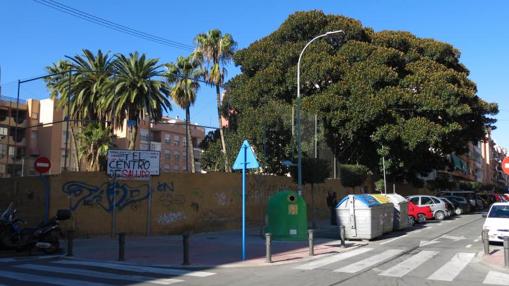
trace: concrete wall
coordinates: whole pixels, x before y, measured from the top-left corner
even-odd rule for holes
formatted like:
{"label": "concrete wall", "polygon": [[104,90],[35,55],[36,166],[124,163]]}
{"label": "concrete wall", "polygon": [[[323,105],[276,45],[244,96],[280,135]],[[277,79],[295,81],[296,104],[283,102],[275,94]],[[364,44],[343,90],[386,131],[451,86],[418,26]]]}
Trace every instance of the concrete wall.
{"label": "concrete wall", "polygon": [[[149,181],[118,181],[114,182],[103,173],[83,172],[81,173],[66,173],[48,177],[51,197],[50,214],[54,215],[59,208],[71,208],[73,212],[73,219],[66,223],[67,227],[72,227],[81,235],[111,234],[115,201],[116,225],[117,232],[125,232],[131,234],[146,234],[148,221],[153,234],[178,233],[189,230],[195,232],[239,228],[241,221],[241,174],[221,173],[197,174],[167,173],[151,178],[152,198],[149,197]],[[34,224],[43,218],[45,188],[40,177],[27,177],[16,179],[1,179],[0,184],[3,195],[0,199],[0,209],[5,208],[10,200],[14,200],[18,206],[20,216],[28,218]],[[271,194],[284,187],[297,188],[290,178],[274,176],[249,175],[247,182],[247,226],[263,226],[266,203]],[[338,180],[328,180],[324,183],[314,186],[315,211],[317,219],[326,219],[330,215],[326,205],[327,192],[336,192],[339,200],[348,193],[361,193],[361,187],[354,190],[342,187]],[[308,217],[310,217],[311,191],[310,186],[305,186],[303,193],[308,206]],[[398,186],[406,194],[414,193],[412,188]],[[151,212],[147,212],[151,203]]]}

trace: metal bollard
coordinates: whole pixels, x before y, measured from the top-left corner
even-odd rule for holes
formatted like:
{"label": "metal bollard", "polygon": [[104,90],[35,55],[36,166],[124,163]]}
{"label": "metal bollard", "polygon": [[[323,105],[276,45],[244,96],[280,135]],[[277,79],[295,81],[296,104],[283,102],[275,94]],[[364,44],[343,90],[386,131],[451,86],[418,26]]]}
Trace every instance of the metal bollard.
{"label": "metal bollard", "polygon": [[189,239],[190,235],[189,233],[185,233],[182,235],[183,241],[183,261],[182,265],[190,265],[189,256]]}
{"label": "metal bollard", "polygon": [[118,256],[118,261],[124,261],[125,259],[125,233],[119,233],[118,236],[119,249]]}
{"label": "metal bollard", "polygon": [[341,246],[344,247],[346,246],[345,242],[345,238],[346,234],[345,227],[346,226],[342,225],[340,227],[340,234]]}
{"label": "metal bollard", "polygon": [[266,262],[268,263],[272,263],[271,243],[271,233],[267,233],[265,234],[266,252]]}
{"label": "metal bollard", "polygon": [[509,268],[509,237],[505,236],[503,241],[504,253],[504,264],[506,268]]}
{"label": "metal bollard", "polygon": [[67,251],[66,256],[73,256],[73,241],[74,231],[70,230],[69,230],[67,232]]}
{"label": "metal bollard", "polygon": [[489,255],[489,238],[488,234],[489,230],[485,229],[483,229],[482,232],[482,240],[484,249],[484,253],[485,255]]}
{"label": "metal bollard", "polygon": [[308,235],[309,251],[309,256],[314,256],[314,240],[313,229],[309,229],[308,231]]}

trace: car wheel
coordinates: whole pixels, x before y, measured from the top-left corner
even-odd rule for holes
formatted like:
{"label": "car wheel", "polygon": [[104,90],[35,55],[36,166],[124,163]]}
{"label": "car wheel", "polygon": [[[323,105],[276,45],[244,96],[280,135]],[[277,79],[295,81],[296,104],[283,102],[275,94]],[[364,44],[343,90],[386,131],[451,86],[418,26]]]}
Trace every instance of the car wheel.
{"label": "car wheel", "polygon": [[435,214],[435,219],[441,221],[442,219],[443,221],[445,217],[445,213],[442,211],[437,211]]}
{"label": "car wheel", "polygon": [[412,216],[408,216],[409,225],[412,226],[416,225],[415,224],[415,218]]}
{"label": "car wheel", "polygon": [[457,215],[461,215],[463,212],[461,208],[456,208],[455,211],[456,216]]}
{"label": "car wheel", "polygon": [[418,222],[420,223],[424,223],[426,220],[426,216],[423,214],[418,214],[417,219]]}

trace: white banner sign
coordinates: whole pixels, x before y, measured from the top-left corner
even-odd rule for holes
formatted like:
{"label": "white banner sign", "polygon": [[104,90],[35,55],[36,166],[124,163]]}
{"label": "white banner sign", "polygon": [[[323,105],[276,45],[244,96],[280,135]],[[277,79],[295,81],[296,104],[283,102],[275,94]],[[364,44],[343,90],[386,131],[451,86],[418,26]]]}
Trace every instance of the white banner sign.
{"label": "white banner sign", "polygon": [[121,179],[149,179],[150,176],[159,175],[160,151],[143,151],[121,150],[109,150],[107,158],[107,175]]}

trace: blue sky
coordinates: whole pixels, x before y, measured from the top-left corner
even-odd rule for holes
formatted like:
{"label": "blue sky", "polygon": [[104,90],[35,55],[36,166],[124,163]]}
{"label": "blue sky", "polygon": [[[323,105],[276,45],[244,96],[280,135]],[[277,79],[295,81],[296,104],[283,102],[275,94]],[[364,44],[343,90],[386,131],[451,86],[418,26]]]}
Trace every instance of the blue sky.
{"label": "blue sky", "polygon": [[[450,43],[462,52],[461,60],[471,72],[470,78],[477,83],[479,96],[488,101],[498,103],[500,108],[498,128],[492,135],[499,144],[509,147],[509,105],[504,97],[509,88],[507,47],[509,43],[509,2],[503,0],[493,1],[456,0],[398,1],[385,0],[325,1],[305,1],[301,0],[267,1],[166,1],[84,0],[78,1],[58,0],[62,3],[106,19],[172,40],[191,45],[195,35],[213,28],[218,28],[233,35],[240,49],[246,47],[254,41],[271,33],[293,12],[306,10],[319,9],[329,14],[339,14],[357,19],[376,31],[387,30],[404,30],[421,37],[431,38]],[[2,69],[3,96],[16,97],[16,81],[44,74],[44,67],[68,55],[79,54],[82,48],[125,53],[136,51],[143,52],[164,62],[174,61],[178,55],[187,55],[188,51],[176,49],[122,34],[51,9],[31,0],[0,1],[0,65]],[[204,125],[217,126],[215,114],[210,107],[215,105],[215,96],[212,89],[202,86],[196,105],[191,110],[192,120]],[[40,83],[23,84],[21,96],[25,98],[45,98],[48,94]],[[171,116],[183,116],[183,112],[174,106]],[[229,77],[239,72],[236,67],[230,66]]]}

